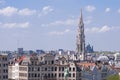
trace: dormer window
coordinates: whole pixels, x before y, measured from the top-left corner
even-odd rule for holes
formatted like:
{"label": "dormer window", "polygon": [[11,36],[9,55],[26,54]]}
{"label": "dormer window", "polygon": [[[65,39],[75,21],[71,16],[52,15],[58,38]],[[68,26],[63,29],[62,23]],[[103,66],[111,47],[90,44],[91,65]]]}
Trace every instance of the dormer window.
{"label": "dormer window", "polygon": [[64,61],[62,61],[62,64],[64,64]]}

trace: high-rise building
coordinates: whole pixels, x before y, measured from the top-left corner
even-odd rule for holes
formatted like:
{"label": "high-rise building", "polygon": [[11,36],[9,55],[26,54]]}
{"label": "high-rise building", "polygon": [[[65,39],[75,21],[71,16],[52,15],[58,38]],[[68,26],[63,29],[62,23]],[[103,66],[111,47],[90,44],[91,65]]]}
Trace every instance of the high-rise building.
{"label": "high-rise building", "polygon": [[24,54],[23,49],[24,48],[18,48],[18,52],[19,56],[20,56]]}
{"label": "high-rise building", "polygon": [[8,80],[8,55],[5,53],[0,53],[0,80]]}
{"label": "high-rise building", "polygon": [[83,18],[82,13],[82,9],[81,11],[80,18],[79,22],[78,27],[77,39],[76,43],[77,49],[76,47],[76,52],[78,56],[78,58],[76,59],[81,60],[85,60],[85,41],[84,28]]}

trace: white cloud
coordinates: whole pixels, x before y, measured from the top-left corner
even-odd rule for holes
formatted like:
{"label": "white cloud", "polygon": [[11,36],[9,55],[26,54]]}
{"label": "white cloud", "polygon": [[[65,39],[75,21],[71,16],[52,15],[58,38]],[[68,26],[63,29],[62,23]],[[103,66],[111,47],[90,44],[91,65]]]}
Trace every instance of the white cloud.
{"label": "white cloud", "polygon": [[86,28],[85,31],[85,32],[98,33],[102,33],[107,32],[113,29],[116,29],[114,27],[110,27],[106,25],[105,26],[99,27]]}
{"label": "white cloud", "polygon": [[18,9],[13,7],[8,6],[8,7],[0,9],[0,15],[9,16],[11,16],[17,13]]}
{"label": "white cloud", "polygon": [[50,7],[52,6],[45,6],[44,8],[43,6],[43,11],[48,12],[50,12],[54,10]]}
{"label": "white cloud", "polygon": [[89,12],[93,12],[96,8],[95,6],[89,5],[85,7],[85,10]]}
{"label": "white cloud", "polygon": [[24,16],[22,15],[27,16],[32,15],[36,13],[36,10],[31,10],[27,8],[21,9],[21,10],[17,8],[9,6],[1,9],[0,10],[0,15],[9,16],[18,15],[20,15]]}
{"label": "white cloud", "polygon": [[118,13],[120,13],[120,9],[118,9]]}
{"label": "white cloud", "polygon": [[85,24],[89,24],[93,21],[89,19],[84,22]]}
{"label": "white cloud", "polygon": [[6,23],[2,24],[2,27],[7,28],[12,28],[16,27],[16,24],[18,23]]}
{"label": "white cloud", "polygon": [[3,28],[25,28],[29,27],[30,23],[29,22],[26,22],[22,23],[0,23],[0,26]]}
{"label": "white cloud", "polygon": [[112,29],[113,28],[106,25],[102,27],[99,29],[99,32],[106,32]]}
{"label": "white cloud", "polygon": [[45,27],[58,26],[62,25],[69,26],[74,26],[78,24],[78,19],[68,19],[66,20],[61,20],[49,23],[50,24],[43,24],[40,26]]}
{"label": "white cloud", "polygon": [[67,29],[63,31],[55,31],[48,33],[51,35],[63,35],[70,32],[70,31],[71,30]]}
{"label": "white cloud", "polygon": [[18,14],[20,15],[24,15],[22,16],[27,15],[32,15],[36,13],[36,10],[31,10],[27,8],[21,10],[19,10]]}
{"label": "white cloud", "polygon": [[110,8],[106,8],[105,12],[110,12],[112,10]]}
{"label": "white cloud", "polygon": [[44,6],[42,10],[39,15],[39,16],[43,16],[48,14],[49,13],[54,11],[54,9],[50,6],[45,6],[45,8]]}
{"label": "white cloud", "polygon": [[87,18],[86,16],[84,23],[86,24],[90,24],[92,21],[93,17],[92,16],[88,16]]}
{"label": "white cloud", "polygon": [[18,24],[18,27],[23,28],[27,28],[31,25],[30,24],[29,22],[24,22],[26,23],[22,23]]}
{"label": "white cloud", "polygon": [[[61,20],[55,21],[47,24],[43,24],[40,26],[44,27],[48,27],[61,26],[77,26],[79,22],[79,19],[75,18],[70,18],[65,20]],[[86,24],[90,24],[92,21],[92,16],[89,16],[85,18],[84,23]]]}
{"label": "white cloud", "polygon": [[[49,13],[54,11],[54,10],[51,6],[47,6],[43,7],[41,13],[40,11],[40,15],[37,10],[33,10],[28,8],[19,9],[14,7],[9,6],[7,7],[1,8],[0,11],[0,15],[9,16],[17,15],[26,16],[34,15],[34,14],[38,13],[39,16],[43,16],[49,14]],[[1,1],[0,0],[0,2],[1,2]]]}

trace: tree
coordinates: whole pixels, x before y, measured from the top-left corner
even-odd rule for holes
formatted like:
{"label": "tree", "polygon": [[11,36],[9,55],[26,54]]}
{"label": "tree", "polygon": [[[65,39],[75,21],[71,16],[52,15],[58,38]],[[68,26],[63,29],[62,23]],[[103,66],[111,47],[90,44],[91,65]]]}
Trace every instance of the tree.
{"label": "tree", "polygon": [[107,80],[120,80],[120,76],[118,75],[112,75],[108,77]]}

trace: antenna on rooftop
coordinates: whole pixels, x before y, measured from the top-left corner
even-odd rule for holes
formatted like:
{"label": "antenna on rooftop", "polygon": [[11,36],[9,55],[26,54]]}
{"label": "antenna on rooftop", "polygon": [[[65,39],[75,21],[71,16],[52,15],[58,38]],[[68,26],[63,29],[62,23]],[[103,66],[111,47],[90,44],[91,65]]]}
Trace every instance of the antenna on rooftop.
{"label": "antenna on rooftop", "polygon": [[17,40],[17,48],[19,48],[19,40]]}

